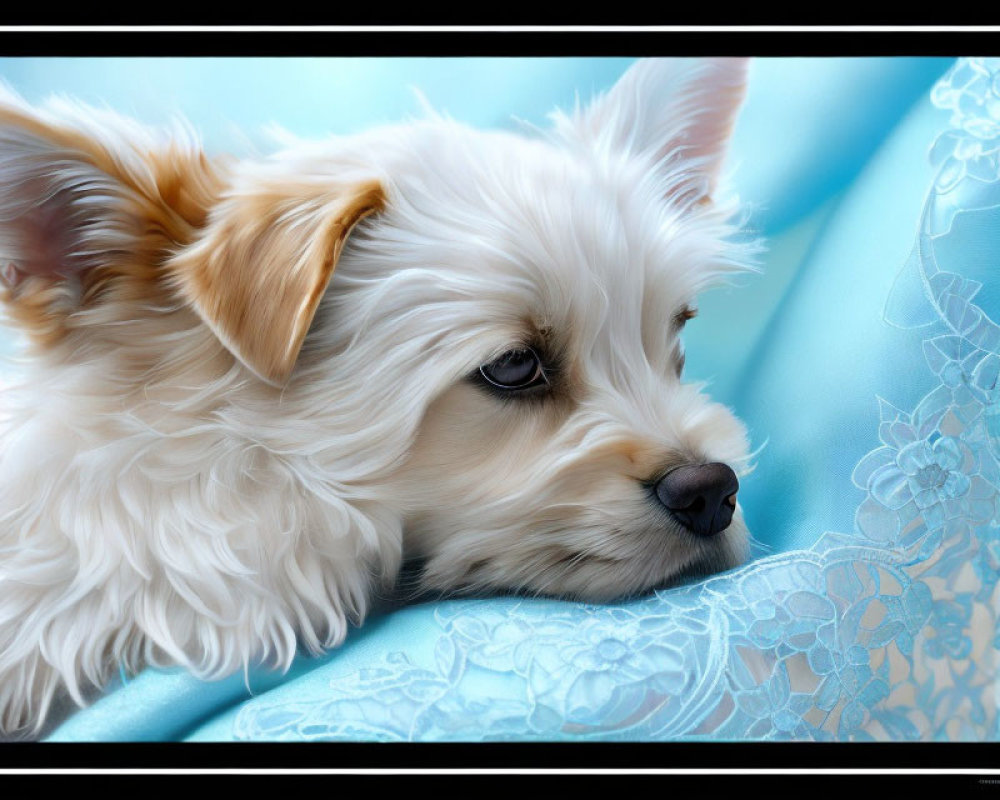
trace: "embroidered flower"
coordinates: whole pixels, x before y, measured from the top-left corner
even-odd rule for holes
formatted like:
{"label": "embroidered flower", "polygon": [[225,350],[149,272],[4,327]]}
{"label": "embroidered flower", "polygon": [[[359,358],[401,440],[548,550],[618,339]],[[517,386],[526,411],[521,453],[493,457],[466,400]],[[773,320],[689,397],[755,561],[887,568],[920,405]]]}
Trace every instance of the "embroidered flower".
{"label": "embroidered flower", "polygon": [[932,609],[925,649],[930,656],[937,659],[948,657],[955,659],[965,659],[973,649],[971,639],[966,633],[972,613],[971,596],[960,596],[952,600],[940,600],[935,603]]}
{"label": "embroidered flower", "polygon": [[937,107],[952,111],[951,126],[979,139],[992,140],[1000,135],[1000,59],[992,58],[973,57],[960,59],[936,85],[931,92],[931,100]]}
{"label": "embroidered flower", "polygon": [[962,441],[954,437],[942,436],[933,441],[928,440],[912,441],[893,453],[883,453],[882,458],[889,461],[871,472],[866,485],[873,497],[889,509],[898,510],[912,502],[922,516],[927,527],[933,529],[944,523],[945,519],[961,515],[964,510],[963,498],[968,494],[971,483],[970,478],[962,469],[965,458]]}

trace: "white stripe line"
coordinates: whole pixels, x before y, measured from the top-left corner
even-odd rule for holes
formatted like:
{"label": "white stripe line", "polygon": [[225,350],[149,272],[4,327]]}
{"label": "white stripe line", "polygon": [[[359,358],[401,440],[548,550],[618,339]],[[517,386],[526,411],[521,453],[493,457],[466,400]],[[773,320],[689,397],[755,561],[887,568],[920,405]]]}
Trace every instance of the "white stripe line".
{"label": "white stripe line", "polygon": [[83,775],[108,774],[146,775],[167,772],[179,774],[253,774],[258,775],[294,773],[312,775],[376,775],[407,775],[415,773],[449,775],[482,774],[568,775],[575,774],[600,775],[943,775],[1000,776],[1000,769],[957,768],[941,769],[871,768],[830,768],[802,769],[757,768],[744,770],[729,768],[636,769],[614,768],[600,769],[484,768],[293,768],[163,768],[42,768],[35,770],[24,768],[0,769],[0,775],[45,774]]}
{"label": "white stripe line", "polygon": [[389,25],[385,26],[369,25],[237,25],[233,26],[189,25],[145,25],[127,26],[105,25],[0,25],[0,31],[11,32],[131,33],[154,32],[223,32],[246,33],[275,32],[289,33],[306,32],[407,32],[424,33],[447,32],[498,32],[578,33],[589,32],[625,33],[703,32],[707,33],[764,32],[810,33],[819,32],[956,32],[1000,32],[1000,25],[916,25],[912,26],[890,25],[711,25],[616,25],[608,26],[586,25],[549,26],[535,25],[483,25],[479,26],[459,25]]}

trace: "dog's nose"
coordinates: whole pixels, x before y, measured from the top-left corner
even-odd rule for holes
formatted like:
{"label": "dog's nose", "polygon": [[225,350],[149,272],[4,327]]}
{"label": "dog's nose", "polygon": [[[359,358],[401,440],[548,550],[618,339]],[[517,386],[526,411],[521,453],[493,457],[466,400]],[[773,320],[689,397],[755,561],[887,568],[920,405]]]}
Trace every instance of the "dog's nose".
{"label": "dog's nose", "polygon": [[655,486],[655,492],[659,500],[682,525],[694,533],[703,536],[712,536],[726,529],[731,522],[736,504],[736,497],[739,487],[737,476],[731,468],[721,462],[701,465],[687,465],[676,468],[665,475]]}

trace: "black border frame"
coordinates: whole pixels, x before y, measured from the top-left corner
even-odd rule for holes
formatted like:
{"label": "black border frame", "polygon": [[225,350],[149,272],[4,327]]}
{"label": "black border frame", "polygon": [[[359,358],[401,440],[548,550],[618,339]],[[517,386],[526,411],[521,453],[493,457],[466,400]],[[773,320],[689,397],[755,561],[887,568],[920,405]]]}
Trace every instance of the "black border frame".
{"label": "black border frame", "polygon": [[696,770],[728,769],[745,770],[778,769],[930,769],[971,770],[1000,769],[1000,743],[949,743],[679,742],[530,742],[416,743],[321,742],[311,743],[251,742],[201,743],[170,742],[76,743],[10,743],[0,745],[0,773],[5,769],[232,769],[255,770],[276,768],[288,769],[372,770],[390,768],[412,770],[479,769],[483,770],[586,769],[642,770],[647,769]]}
{"label": "black border frame", "polygon": [[[233,769],[428,770],[457,768],[491,770],[577,769],[699,769],[940,769],[974,771],[1000,768],[1000,742],[940,743],[685,742],[559,742],[412,743],[400,744],[360,743],[17,743],[0,743],[0,774],[7,770]],[[16,30],[9,25],[45,25],[38,11],[0,11],[0,56],[101,57],[476,56],[651,56],[655,55],[868,56],[956,56],[963,54],[1000,54],[1000,31],[911,31],[751,30],[745,31],[513,31],[479,30],[298,31],[280,30],[241,32],[229,30],[183,31]],[[66,25],[118,25],[113,12],[90,9],[86,13],[64,14]],[[373,25],[386,23],[361,9],[350,19],[302,19],[293,24]],[[210,24],[179,11],[142,24],[151,25]],[[421,21],[434,24],[482,24],[484,19],[471,23],[434,11],[420,12]],[[645,24],[711,24],[691,13],[681,22],[673,11],[670,19],[647,19]],[[250,21],[220,20],[229,24],[274,25],[263,13]],[[783,24],[772,16],[766,22],[743,19],[731,24]],[[413,15],[403,15],[392,25],[413,25]],[[578,24],[634,24],[592,19]],[[867,25],[893,24],[884,15]],[[515,24],[492,18],[487,24]],[[802,24],[801,19],[782,23]]]}
{"label": "black border frame", "polygon": [[499,31],[487,28],[460,30],[281,30],[239,32],[231,30],[182,31],[148,30],[28,31],[0,27],[0,56],[11,57],[355,57],[364,56],[487,57],[578,56],[602,57],[685,56],[776,56],[843,57],[878,56],[957,56],[970,53],[982,55],[1000,54],[1000,32],[980,31],[967,32],[914,30],[836,32],[826,29],[722,31],[634,30],[539,31],[535,30]]}

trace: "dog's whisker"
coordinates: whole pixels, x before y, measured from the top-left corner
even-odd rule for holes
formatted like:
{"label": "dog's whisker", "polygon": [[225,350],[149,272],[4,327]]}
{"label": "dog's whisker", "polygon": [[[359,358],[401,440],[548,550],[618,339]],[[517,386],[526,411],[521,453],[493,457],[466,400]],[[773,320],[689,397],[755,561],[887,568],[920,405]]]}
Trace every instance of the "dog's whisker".
{"label": "dog's whisker", "polygon": [[739,466],[738,474],[742,477],[751,473],[756,469],[756,461],[766,448],[769,442],[769,437],[766,437],[759,447],[741,458],[733,459],[731,463],[735,466]]}

